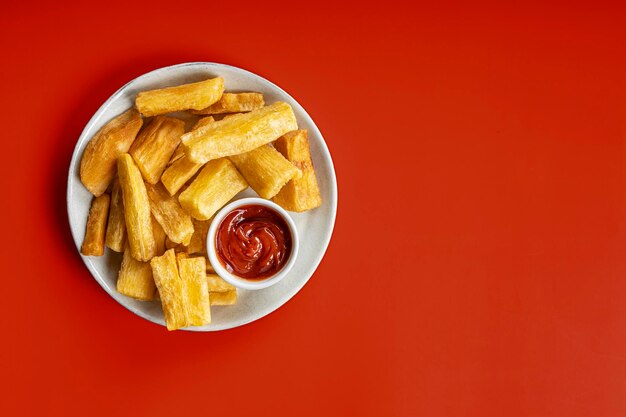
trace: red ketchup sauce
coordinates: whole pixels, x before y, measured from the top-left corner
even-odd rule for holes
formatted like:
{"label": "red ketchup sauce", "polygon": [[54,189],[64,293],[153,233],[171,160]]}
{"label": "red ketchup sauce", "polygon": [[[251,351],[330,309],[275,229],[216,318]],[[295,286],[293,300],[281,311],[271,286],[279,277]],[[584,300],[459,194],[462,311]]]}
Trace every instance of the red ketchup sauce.
{"label": "red ketchup sauce", "polygon": [[292,239],[290,230],[286,222],[280,214],[268,207],[253,204],[239,207],[230,212],[222,221],[218,228],[215,245],[218,257],[226,270],[235,275],[250,280],[260,280],[276,274],[286,263],[291,253],[292,245]]}

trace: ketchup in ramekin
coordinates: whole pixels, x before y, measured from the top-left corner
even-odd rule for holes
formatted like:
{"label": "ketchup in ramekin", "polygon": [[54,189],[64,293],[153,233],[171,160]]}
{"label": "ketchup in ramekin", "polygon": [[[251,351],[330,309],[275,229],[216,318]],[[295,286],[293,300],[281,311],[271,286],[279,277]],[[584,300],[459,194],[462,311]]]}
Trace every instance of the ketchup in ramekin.
{"label": "ketchup in ramekin", "polygon": [[289,226],[282,216],[270,207],[255,204],[241,206],[234,209],[224,217],[218,228],[215,239],[215,249],[221,264],[229,273],[248,280],[261,280],[274,275],[282,269],[287,262],[292,250],[292,238]]}

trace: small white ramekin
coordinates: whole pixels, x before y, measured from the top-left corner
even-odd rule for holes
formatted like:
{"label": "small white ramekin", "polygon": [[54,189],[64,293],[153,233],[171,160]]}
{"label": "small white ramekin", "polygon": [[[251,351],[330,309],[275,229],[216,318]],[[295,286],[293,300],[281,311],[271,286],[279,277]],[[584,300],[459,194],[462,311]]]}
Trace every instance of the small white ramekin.
{"label": "small white ramekin", "polygon": [[[223,207],[214,217],[211,223],[207,236],[207,250],[209,259],[211,264],[219,276],[229,283],[239,288],[249,290],[257,290],[269,287],[277,283],[286,276],[295,263],[298,254],[299,246],[299,239],[296,227],[294,222],[290,215],[281,207],[271,201],[260,198],[252,197],[237,200]],[[223,219],[232,211],[237,208],[246,205],[259,205],[267,207],[277,212],[285,221],[291,234],[292,245],[290,254],[284,266],[275,274],[266,278],[254,281],[239,277],[227,271],[222,264],[218,256],[215,245],[216,237],[219,227]]]}

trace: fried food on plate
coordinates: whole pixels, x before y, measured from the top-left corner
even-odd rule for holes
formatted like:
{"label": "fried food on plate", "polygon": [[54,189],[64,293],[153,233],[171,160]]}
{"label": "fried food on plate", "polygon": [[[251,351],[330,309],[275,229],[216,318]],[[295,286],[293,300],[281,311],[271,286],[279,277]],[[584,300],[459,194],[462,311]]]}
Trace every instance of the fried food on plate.
{"label": "fried food on plate", "polygon": [[207,273],[206,280],[208,285],[210,304],[213,305],[231,305],[236,304],[237,298],[237,292],[235,287],[227,282],[217,275]]}
{"label": "fried food on plate", "polygon": [[135,103],[138,110],[145,116],[153,116],[173,112],[187,110],[200,110],[208,107],[218,101],[221,97],[224,90],[224,80],[221,76],[203,81],[160,89],[140,92],[137,96]]}
{"label": "fried food on plate", "polygon": [[184,156],[184,150],[180,143],[179,144],[168,162],[167,167],[171,166],[173,163],[177,161]]}
{"label": "fried food on plate", "polygon": [[112,188],[108,222],[105,241],[107,247],[116,252],[123,252],[126,238],[126,225],[124,217],[123,202],[122,193],[118,178],[115,178]]}
{"label": "fried food on plate", "polygon": [[166,238],[167,236],[161,226],[158,222],[153,215],[151,219],[153,234],[155,242],[155,256],[161,256],[165,252],[166,248]]}
{"label": "fried food on plate", "polygon": [[193,217],[198,220],[208,220],[222,207],[239,192],[247,188],[248,184],[235,167],[227,158],[213,160],[206,164],[195,179],[188,188],[183,191],[179,196],[179,201],[184,209]]}
{"label": "fried food on plate", "polygon": [[178,199],[169,195],[162,184],[159,183],[155,185],[145,184],[150,202],[151,211],[154,217],[159,223],[170,240],[176,243],[181,243],[184,245],[188,245],[194,232],[194,228],[191,218],[180,205]]}
{"label": "fried food on plate", "polygon": [[[322,203],[306,130],[299,130],[294,112],[289,103],[277,102],[267,106],[261,93],[224,93],[224,78],[217,77],[199,82],[142,92],[137,95],[134,108],[111,120],[96,133],[86,147],[80,165],[80,179],[94,196],[81,251],[85,255],[103,255],[105,243],[112,251],[124,252],[117,282],[117,292],[139,300],[160,300],[168,330],[205,325],[211,322],[211,306],[234,305],[238,298],[237,289],[218,276],[207,258],[206,236],[215,213],[249,186],[262,198],[272,199],[287,210],[301,212],[317,207]],[[185,134],[185,125],[197,118],[196,124]],[[176,118],[166,114],[185,110]]]}
{"label": "fried food on plate", "polygon": [[189,324],[195,326],[200,326],[208,324],[211,322],[209,291],[205,273],[205,259],[201,257],[187,258],[178,260],[179,274],[183,282],[183,288],[185,293],[186,309]]}
{"label": "fried food on plate", "polygon": [[198,120],[194,125],[191,130],[194,130],[202,127],[212,123],[215,121],[213,117],[211,116],[206,116],[208,117],[203,117],[199,119]]}
{"label": "fried food on plate", "polygon": [[[181,259],[185,259],[189,256],[184,252],[177,252],[174,248],[175,253],[176,267],[177,267],[179,272],[179,277],[180,275],[180,266],[179,262]],[[159,294],[158,289],[156,292],[156,297],[159,301],[161,300]],[[178,245],[178,247],[182,248],[184,246],[182,245]],[[169,250],[170,248],[166,249]]]}
{"label": "fried food on plate", "polygon": [[186,182],[194,176],[200,169],[204,165],[201,163],[197,163],[191,162],[185,155],[167,168],[161,177],[161,181],[170,195],[176,194]]}
{"label": "fried food on plate", "polygon": [[264,99],[262,93],[247,92],[249,93],[223,93],[223,94],[219,101],[204,109],[191,111],[194,114],[203,115],[216,114],[246,112],[258,109],[264,106]]}
{"label": "fried food on plate", "polygon": [[[184,150],[180,143],[171,157],[168,163],[168,167],[178,160],[184,155]],[[199,119],[194,125],[191,130],[193,130],[211,123],[215,120],[212,116],[208,116]]]}
{"label": "fried food on plate", "polygon": [[147,126],[140,132],[135,141],[130,148],[129,153],[133,158],[146,181],[151,184],[157,184],[171,157],[179,144],[181,135],[184,133],[184,122],[179,119],[163,116],[157,116],[149,122]]}
{"label": "fried food on plate", "polygon": [[[180,144],[171,159],[170,164],[163,173],[161,177],[161,181],[164,185],[168,192],[172,195],[176,194],[186,182],[194,176],[203,165],[202,163],[191,162],[184,153],[183,148]],[[193,129],[205,126],[214,122],[212,115],[204,118],[199,119]],[[180,157],[176,157],[176,153],[180,153]]]}
{"label": "fried food on plate", "polygon": [[261,197],[267,199],[273,198],[289,180],[300,175],[300,171],[279,152],[270,145],[263,145],[251,151],[241,154],[228,157],[234,164],[253,190]]}
{"label": "fried food on plate", "polygon": [[206,277],[209,292],[226,292],[237,289],[235,287],[224,280],[216,274],[207,274]]}
{"label": "fried food on plate", "polygon": [[156,247],[152,227],[150,204],[145,185],[140,172],[129,154],[122,154],[118,159],[118,174],[123,196],[124,206],[124,213],[126,224],[126,230],[132,256],[137,260],[142,261],[148,261],[156,254]]}
{"label": "fried food on plate", "polygon": [[184,134],[181,138],[184,151],[191,162],[202,163],[222,157],[234,155],[249,151],[275,140],[286,133],[297,129],[297,122],[292,109],[287,103],[279,102],[247,113],[242,113],[224,120],[218,121]]}
{"label": "fried food on plate", "polygon": [[155,283],[158,290],[161,301],[166,324],[168,330],[173,330],[189,326],[186,308],[187,298],[185,293],[183,281],[179,274],[176,257],[173,249],[168,249],[162,256],[154,257],[150,262]]}
{"label": "fried food on plate", "polygon": [[195,253],[203,254],[207,253],[206,245],[206,241],[208,232],[211,222],[211,220],[202,221],[194,219],[192,219],[194,230],[194,232],[188,245],[186,252],[189,254],[197,254]]}
{"label": "fried food on plate", "polygon": [[167,164],[167,167],[171,166],[172,164],[184,156],[184,150],[180,142],[179,144],[175,150]]}
{"label": "fried food on plate", "polygon": [[286,134],[277,140],[274,144],[275,148],[281,153],[294,165],[301,170],[302,174],[299,178],[294,178],[285,185],[272,200],[288,211],[301,212],[309,210],[320,206],[322,201],[314,168],[311,157],[307,131],[305,130],[298,130]]}
{"label": "fried food on plate", "polygon": [[128,151],[143,123],[140,114],[134,109],[130,109],[108,122],[95,134],[86,146],[81,159],[80,168],[80,177],[82,182],[89,191],[96,196],[103,194],[109,186],[115,175],[117,167],[117,157]]}
{"label": "fried food on plate", "polygon": [[236,304],[237,300],[237,293],[236,289],[223,292],[209,292],[210,305],[232,305]]}
{"label": "fried food on plate", "polygon": [[179,328],[209,324],[211,320],[210,311],[209,289],[205,273],[205,261],[204,257],[188,258],[185,253],[174,254],[174,250],[170,249],[162,256],[153,258],[150,263],[161,301],[168,330],[174,330]]}
{"label": "fried food on plate", "polygon": [[126,243],[122,262],[117,281],[117,291],[127,296],[144,301],[151,301],[155,296],[156,286],[153,277],[152,269],[149,262],[142,262],[135,259],[131,254],[130,247]]}
{"label": "fried food on plate", "polygon": [[105,236],[110,200],[110,196],[106,193],[92,199],[91,207],[89,212],[86,230],[84,240],[81,249],[81,253],[86,256],[101,256],[104,254]]}

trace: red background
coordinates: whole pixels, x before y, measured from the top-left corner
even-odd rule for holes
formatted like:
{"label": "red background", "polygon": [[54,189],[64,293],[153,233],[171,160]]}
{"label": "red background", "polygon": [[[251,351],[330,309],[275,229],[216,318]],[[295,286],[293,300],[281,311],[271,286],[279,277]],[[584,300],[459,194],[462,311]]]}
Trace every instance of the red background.
{"label": "red background", "polygon": [[[0,5],[2,152],[2,244],[0,415],[222,415],[245,416],[624,416],[626,407],[626,9],[615,2],[525,4],[523,8],[484,3],[408,6],[390,1],[357,5],[260,2],[103,2],[97,5],[11,2]],[[303,290],[281,309],[252,325],[214,334],[170,333],[129,313],[106,295],[83,266],[69,234],[65,206],[65,185],[70,155],[83,126],[106,98],[131,78],[161,66],[197,60],[222,62],[249,69],[281,85],[307,109],[325,136],[334,159],[339,183],[339,209],[334,237],[319,269]]]}

